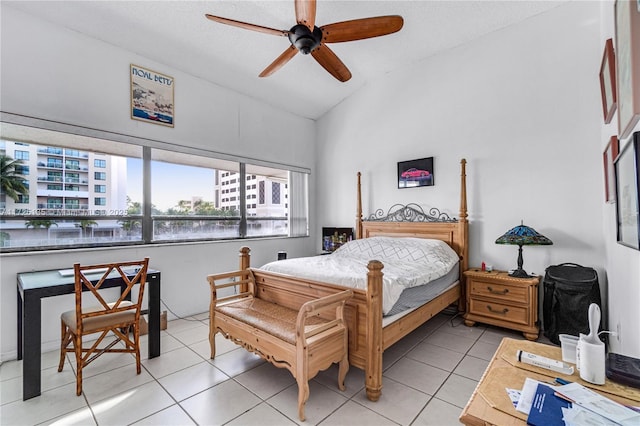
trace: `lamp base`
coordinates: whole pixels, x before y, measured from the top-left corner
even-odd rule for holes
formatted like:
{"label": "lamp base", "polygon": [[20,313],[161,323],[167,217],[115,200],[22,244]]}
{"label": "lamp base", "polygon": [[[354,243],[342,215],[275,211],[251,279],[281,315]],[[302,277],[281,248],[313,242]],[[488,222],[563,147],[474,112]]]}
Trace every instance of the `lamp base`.
{"label": "lamp base", "polygon": [[531,275],[530,275],[524,270],[520,268],[513,270],[512,272],[508,274],[509,276],[517,278],[531,278]]}

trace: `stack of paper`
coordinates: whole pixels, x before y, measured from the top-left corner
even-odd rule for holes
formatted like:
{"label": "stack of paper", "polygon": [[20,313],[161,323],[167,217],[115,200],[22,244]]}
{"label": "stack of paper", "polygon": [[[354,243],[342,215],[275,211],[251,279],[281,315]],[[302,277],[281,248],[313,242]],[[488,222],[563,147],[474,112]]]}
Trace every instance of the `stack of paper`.
{"label": "stack of paper", "polygon": [[[607,426],[617,425],[626,426],[635,426],[640,425],[640,413],[633,410],[577,383],[572,383],[562,386],[553,386],[533,379],[527,378],[518,399],[514,404],[517,410],[528,415],[527,423],[534,426],[576,425]],[[512,399],[517,393],[512,390],[508,390]]]}

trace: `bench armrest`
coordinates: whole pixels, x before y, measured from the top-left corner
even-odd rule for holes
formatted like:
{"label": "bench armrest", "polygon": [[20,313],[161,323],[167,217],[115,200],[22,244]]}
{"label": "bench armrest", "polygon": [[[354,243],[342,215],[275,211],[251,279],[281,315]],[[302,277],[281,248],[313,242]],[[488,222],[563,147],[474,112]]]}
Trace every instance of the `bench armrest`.
{"label": "bench armrest", "polygon": [[[296,330],[298,338],[302,338],[303,344],[306,343],[306,339],[336,327],[344,327],[343,315],[344,311],[344,304],[353,294],[353,290],[346,290],[341,292],[306,302],[301,307],[298,314],[296,324]],[[335,319],[319,326],[314,326],[305,331],[306,318],[314,316],[325,310],[331,309],[335,309]]]}
{"label": "bench armrest", "polygon": [[[252,271],[248,270],[243,270],[227,272],[216,274],[211,274],[207,276],[207,281],[209,282],[211,290],[211,302],[214,306],[220,303],[227,302],[255,295],[255,282]],[[235,293],[224,297],[218,297],[217,291],[225,288],[229,288],[233,287],[237,288]]]}

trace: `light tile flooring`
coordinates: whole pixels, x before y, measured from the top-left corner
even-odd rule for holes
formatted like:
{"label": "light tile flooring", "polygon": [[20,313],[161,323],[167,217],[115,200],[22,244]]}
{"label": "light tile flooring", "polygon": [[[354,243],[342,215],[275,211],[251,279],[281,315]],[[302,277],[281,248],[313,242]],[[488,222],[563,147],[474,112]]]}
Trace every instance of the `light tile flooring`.
{"label": "light tile flooring", "polygon": [[458,417],[503,337],[522,338],[522,334],[503,329],[480,325],[470,328],[463,325],[461,318],[440,314],[397,343],[384,354],[383,394],[378,402],[371,402],[365,397],[363,372],[353,366],[348,373],[344,393],[336,387],[337,369],[335,365],[317,376],[310,382],[310,397],[306,405],[307,422],[301,423],[297,416],[297,385],[288,371],[276,368],[217,335],[217,357],[213,360],[209,359],[208,314],[204,313],[190,318],[170,321],[167,330],[162,332],[162,354],[158,358],[146,359],[147,337],[143,337],[143,369],[140,375],[135,374],[134,358],[128,354],[106,354],[86,368],[82,396],[76,397],[73,363],[68,359],[63,372],[57,373],[59,352],[55,351],[43,354],[42,395],[22,402],[22,362],[6,361],[0,367],[0,425],[126,425],[292,425],[443,425],[458,424]]}

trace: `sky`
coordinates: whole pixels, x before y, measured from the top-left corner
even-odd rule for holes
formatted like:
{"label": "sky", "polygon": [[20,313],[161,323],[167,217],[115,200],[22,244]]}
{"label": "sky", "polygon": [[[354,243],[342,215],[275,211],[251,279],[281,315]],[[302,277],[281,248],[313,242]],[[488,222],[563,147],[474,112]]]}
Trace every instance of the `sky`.
{"label": "sky", "polygon": [[[210,169],[153,161],[152,166],[152,203],[157,209],[164,210],[177,206],[179,200],[190,200],[193,196],[202,197],[203,201],[214,201],[214,170]],[[127,194],[133,202],[142,202],[142,159],[127,158]]]}

